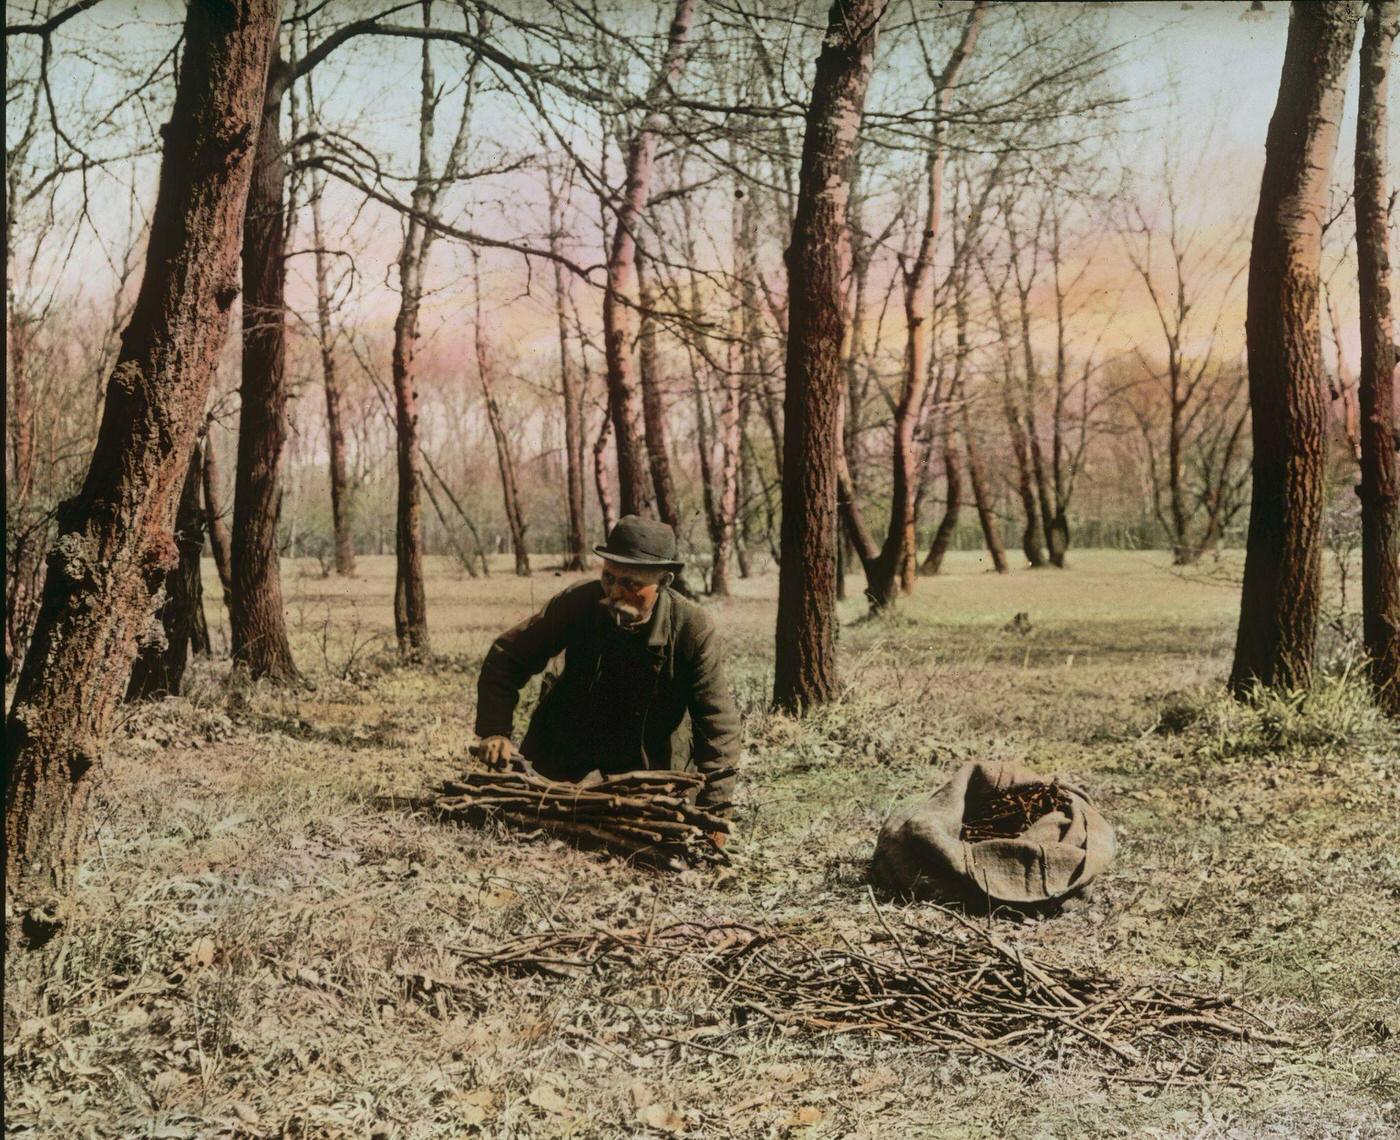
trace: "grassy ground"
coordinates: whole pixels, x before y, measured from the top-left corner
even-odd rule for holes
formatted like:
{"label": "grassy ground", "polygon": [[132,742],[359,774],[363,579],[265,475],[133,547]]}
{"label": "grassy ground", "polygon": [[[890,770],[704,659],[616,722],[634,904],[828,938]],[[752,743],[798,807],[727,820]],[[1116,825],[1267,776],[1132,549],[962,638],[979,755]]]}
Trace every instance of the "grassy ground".
{"label": "grassy ground", "polygon": [[[470,742],[476,671],[491,637],[567,583],[562,577],[464,579],[443,563],[428,584],[436,660],[430,668],[396,668],[390,652],[392,561],[366,558],[350,583],[292,565],[284,577],[298,658],[317,688],[293,694],[230,685],[226,660],[196,666],[185,697],[130,711],[109,752],[91,812],[78,935],[69,942],[54,1015],[27,1023],[6,1048],[7,1127],[16,1135],[197,1137],[686,1136],[725,1137],[1393,1136],[1400,1125],[1400,797],[1400,740],[1371,715],[1358,685],[1328,681],[1311,698],[1244,710],[1218,697],[1233,637],[1235,588],[1171,574],[1161,555],[1081,552],[1071,571],[989,575],[967,554],[885,620],[863,621],[858,600],[842,604],[843,700],[800,724],[767,713],[776,579],[761,576],[712,609],[726,634],[747,729],[733,874],[660,876],[555,843],[443,826],[428,815],[375,806],[377,793],[412,793],[454,771]],[[598,927],[634,929],[688,921],[802,929],[813,942],[868,941],[877,927],[862,881],[881,819],[895,802],[932,791],[956,764],[974,757],[1018,758],[1084,785],[1118,827],[1120,858],[1089,899],[1046,921],[993,917],[1000,936],[1050,962],[1132,978],[1175,978],[1230,994],[1301,1043],[1292,1049],[1214,1042],[1184,1071],[1162,1052],[1156,1085],[1108,1083],[1091,1075],[1100,1060],[1066,1051],[1034,1078],[865,1037],[813,1037],[734,1021],[702,970],[642,957],[579,979],[512,978],[471,970],[467,952],[528,931]],[[1030,615],[1028,637],[1003,628],[1018,611]]]}

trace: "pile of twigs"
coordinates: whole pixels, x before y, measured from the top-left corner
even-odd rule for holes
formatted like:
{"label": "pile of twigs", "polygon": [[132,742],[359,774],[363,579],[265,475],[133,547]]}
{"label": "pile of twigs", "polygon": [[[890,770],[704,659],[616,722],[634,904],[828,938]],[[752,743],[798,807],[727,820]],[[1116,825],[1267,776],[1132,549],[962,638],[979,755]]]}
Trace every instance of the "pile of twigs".
{"label": "pile of twigs", "polygon": [[741,1025],[756,1016],[777,1024],[825,1034],[863,1033],[934,1047],[950,1053],[979,1054],[1017,1071],[1037,1073],[1036,1062],[1083,1046],[1104,1056],[1118,1079],[1157,1081],[1123,1072],[1144,1059],[1143,1042],[1191,1031],[1274,1045],[1292,1044],[1240,1009],[1229,998],[1112,979],[1039,964],[965,917],[938,907],[956,923],[942,932],[905,920],[897,932],[875,906],[885,939],[864,952],[848,944],[832,948],[811,948],[793,939],[753,940],[729,953],[717,967],[724,978],[721,1001],[732,1004]]}
{"label": "pile of twigs", "polygon": [[599,970],[603,966],[644,963],[655,957],[670,959],[684,953],[699,954],[707,958],[717,957],[762,936],[758,930],[740,923],[705,924],[685,922],[659,927],[614,930],[601,926],[578,929],[524,934],[491,948],[454,947],[463,968],[515,976],[576,977]]}
{"label": "pile of twigs", "polygon": [[517,771],[470,771],[457,779],[443,782],[433,806],[449,817],[474,824],[491,818],[520,829],[541,830],[603,847],[653,865],[674,869],[706,863],[728,862],[724,853],[709,836],[729,833],[728,821],[696,806],[691,797],[709,780],[722,779],[733,771],[705,775],[678,771],[638,771],[576,783],[554,781],[529,772]]}
{"label": "pile of twigs", "polygon": [[964,818],[961,834],[963,842],[977,842],[991,839],[1014,838],[1020,835],[1037,820],[1050,813],[1059,812],[1068,817],[1071,811],[1070,798],[1054,783],[1015,786],[993,793],[981,801],[973,804]]}

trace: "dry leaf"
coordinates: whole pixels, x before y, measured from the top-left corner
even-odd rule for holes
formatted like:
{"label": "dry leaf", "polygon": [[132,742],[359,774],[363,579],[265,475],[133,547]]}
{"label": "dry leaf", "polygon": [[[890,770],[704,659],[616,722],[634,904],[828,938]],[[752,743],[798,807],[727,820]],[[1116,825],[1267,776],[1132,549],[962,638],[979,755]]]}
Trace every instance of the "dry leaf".
{"label": "dry leaf", "polygon": [[635,1108],[640,1109],[645,1108],[653,1103],[653,1096],[648,1086],[639,1082],[629,1086],[629,1094]]}
{"label": "dry leaf", "polygon": [[866,1093],[886,1088],[898,1083],[898,1078],[887,1069],[882,1068],[872,1070],[865,1074],[863,1080],[852,1090],[858,1093]]}
{"label": "dry leaf", "polygon": [[674,1133],[683,1130],[685,1123],[684,1119],[677,1111],[660,1104],[652,1104],[639,1109],[638,1118],[643,1124],[656,1129]]}
{"label": "dry leaf", "polygon": [[217,947],[213,938],[204,936],[197,939],[193,944],[188,954],[188,960],[191,965],[197,968],[202,968],[212,966],[217,958]]}
{"label": "dry leaf", "polygon": [[540,1085],[533,1090],[527,1098],[530,1103],[549,1112],[557,1114],[565,1114],[568,1110],[568,1102],[557,1090],[547,1085]]}
{"label": "dry leaf", "polygon": [[812,1106],[802,1106],[795,1111],[792,1116],[782,1122],[786,1126],[799,1126],[816,1124],[822,1120],[824,1115],[821,1109]]}

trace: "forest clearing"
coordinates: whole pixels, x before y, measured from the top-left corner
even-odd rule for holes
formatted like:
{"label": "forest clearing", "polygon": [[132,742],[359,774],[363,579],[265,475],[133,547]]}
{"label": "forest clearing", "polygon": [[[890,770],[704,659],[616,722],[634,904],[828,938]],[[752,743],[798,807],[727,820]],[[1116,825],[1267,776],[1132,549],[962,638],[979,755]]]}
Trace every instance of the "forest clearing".
{"label": "forest clearing", "polygon": [[1392,1137],[1400,1127],[1400,357],[1393,304],[1395,85],[1400,0],[1107,3],[934,0],[6,0],[5,860],[6,1132],[26,1137],[418,1140],[433,1137]]}
{"label": "forest clearing", "polygon": [[[1329,680],[1305,701],[1240,707],[1220,694],[1232,636],[1234,585],[1172,572],[1166,554],[1081,551],[1072,575],[989,574],[976,554],[952,554],[948,573],[891,618],[864,620],[861,602],[844,603],[840,639],[851,683],[838,700],[804,722],[768,712],[775,577],[755,576],[713,607],[726,629],[745,726],[730,869],[666,875],[552,841],[441,823],[429,813],[375,806],[378,795],[411,795],[464,767],[479,660],[496,631],[530,611],[557,576],[468,578],[441,559],[428,572],[441,655],[434,667],[399,666],[391,644],[392,559],[361,558],[356,579],[323,578],[314,562],[298,561],[285,575],[294,645],[315,692],[229,687],[227,663],[198,664],[183,698],[127,708],[93,804],[78,899],[85,921],[63,970],[80,979],[56,1016],[10,1041],[8,1120],[15,1135],[298,1136],[507,1136],[1389,1136],[1395,1130],[1400,872],[1400,736],[1370,708],[1362,684]],[[473,957],[528,934],[660,930],[681,923],[792,931],[812,946],[880,946],[865,877],[881,818],[900,800],[928,793],[967,757],[1017,758],[1090,787],[1119,832],[1119,861],[1088,898],[1041,922],[1000,915],[991,929],[1041,963],[1227,994],[1297,1044],[1286,1049],[1204,1035],[1157,1038],[1128,1072],[1160,1083],[1100,1080],[1107,1056],[1082,1040],[1039,1051],[1038,1076],[879,1037],[740,1025],[697,960],[644,950],[565,977],[484,969]],[[879,900],[886,919],[957,929],[929,906]],[[1003,629],[1016,612],[1030,614],[1029,635]]]}

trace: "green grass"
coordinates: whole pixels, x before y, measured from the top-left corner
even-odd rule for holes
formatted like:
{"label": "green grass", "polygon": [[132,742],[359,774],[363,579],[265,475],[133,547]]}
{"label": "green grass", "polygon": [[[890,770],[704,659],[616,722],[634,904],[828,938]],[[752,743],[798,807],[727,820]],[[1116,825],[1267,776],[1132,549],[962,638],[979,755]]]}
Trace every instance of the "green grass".
{"label": "green grass", "polygon": [[[378,793],[413,793],[454,770],[470,743],[476,669],[492,637],[567,583],[563,577],[469,579],[436,562],[428,588],[435,663],[399,669],[391,653],[392,560],[361,559],[361,577],[342,583],[299,564],[284,571],[298,659],[317,687],[309,693],[230,687],[226,660],[197,664],[183,698],[129,711],[109,751],[91,808],[76,935],[67,948],[54,1011],[7,1042],[7,1118],[14,1135],[101,1136],[623,1136],[675,1134],[710,1137],[1392,1136],[1400,1125],[1400,795],[1400,738],[1373,714],[1355,678],[1326,678],[1314,693],[1242,707],[1222,698],[1238,597],[1229,582],[1171,573],[1162,554],[1076,553],[1071,571],[987,575],[972,555],[956,555],[891,617],[864,621],[859,598],[841,604],[842,700],[800,722],[768,712],[776,579],[740,582],[738,597],[711,605],[727,639],[746,726],[732,877],[658,876],[554,843],[441,826],[428,816],[375,807]],[[862,881],[882,817],[895,802],[932,791],[956,764],[976,757],[1017,758],[1087,787],[1118,829],[1119,859],[1088,899],[1043,922],[995,917],[1000,935],[1049,961],[1141,979],[1173,977],[1230,994],[1301,1042],[1294,1050],[1216,1043],[1199,1055],[1205,1073],[1141,1087],[1094,1080],[1083,1057],[1063,1056],[1032,1082],[988,1066],[873,1040],[736,1029],[702,974],[641,961],[571,982],[482,976],[465,969],[462,951],[530,931],[694,920],[802,928],[810,938],[868,940],[874,926]],[[1029,637],[1003,629],[1018,611],[1030,614]],[[678,1047],[657,1033],[721,1050]]]}

